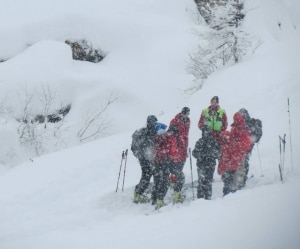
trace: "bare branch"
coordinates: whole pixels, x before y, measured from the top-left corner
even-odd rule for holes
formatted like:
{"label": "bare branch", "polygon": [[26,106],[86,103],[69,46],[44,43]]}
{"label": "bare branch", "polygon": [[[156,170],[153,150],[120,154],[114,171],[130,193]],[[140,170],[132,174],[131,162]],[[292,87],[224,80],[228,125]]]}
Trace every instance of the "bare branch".
{"label": "bare branch", "polygon": [[[99,109],[95,110],[90,113],[87,114],[83,127],[78,131],[78,136],[81,142],[82,141],[87,140],[97,136],[98,135],[102,133],[103,135],[105,130],[109,127],[110,121],[109,122],[105,116],[105,115],[109,108],[117,99],[117,97],[116,97],[111,94],[110,95],[105,102],[101,104]],[[89,135],[88,132],[92,132]],[[94,130],[92,128],[93,126]]]}

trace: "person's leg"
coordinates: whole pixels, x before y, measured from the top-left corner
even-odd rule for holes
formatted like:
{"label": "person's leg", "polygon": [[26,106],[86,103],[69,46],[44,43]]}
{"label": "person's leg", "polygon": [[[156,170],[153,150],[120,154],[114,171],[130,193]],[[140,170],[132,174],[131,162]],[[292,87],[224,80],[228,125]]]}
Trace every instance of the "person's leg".
{"label": "person's leg", "polygon": [[145,159],[141,159],[139,160],[142,172],[140,180],[140,182],[136,185],[135,190],[136,193],[142,195],[140,194],[144,194],[144,193],[149,186],[152,175],[151,165],[150,161],[149,161]]}
{"label": "person's leg", "polygon": [[197,194],[197,198],[204,198],[205,196],[204,186],[205,184],[205,173],[204,168],[203,161],[201,158],[197,160],[197,167],[198,179]]}
{"label": "person's leg", "polygon": [[159,165],[155,165],[154,170],[154,193],[152,193],[152,203],[156,203],[156,205],[158,201],[163,204],[163,201],[168,189],[169,185],[169,171],[167,166],[162,164],[157,164]]}
{"label": "person's leg", "polygon": [[230,193],[236,192],[235,191],[234,184],[233,180],[234,182],[234,177],[235,171],[225,171],[222,176],[223,182],[224,180],[223,194],[224,196]]}
{"label": "person's leg", "polygon": [[213,177],[216,165],[216,161],[214,158],[210,157],[210,158],[208,157],[206,161],[206,165],[204,169],[204,182],[203,186],[204,194],[204,198],[207,200],[211,200],[212,194],[212,185]]}

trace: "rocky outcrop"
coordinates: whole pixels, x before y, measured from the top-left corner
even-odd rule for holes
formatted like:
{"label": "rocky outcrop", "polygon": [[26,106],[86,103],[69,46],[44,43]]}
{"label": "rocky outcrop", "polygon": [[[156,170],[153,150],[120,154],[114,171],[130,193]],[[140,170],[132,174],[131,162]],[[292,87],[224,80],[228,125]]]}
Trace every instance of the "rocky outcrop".
{"label": "rocky outcrop", "polygon": [[91,43],[83,39],[81,40],[66,40],[65,43],[69,45],[71,45],[70,46],[72,50],[72,55],[74,60],[78,60],[91,62],[96,63],[100,62],[105,56],[103,52],[99,49],[95,49]]}

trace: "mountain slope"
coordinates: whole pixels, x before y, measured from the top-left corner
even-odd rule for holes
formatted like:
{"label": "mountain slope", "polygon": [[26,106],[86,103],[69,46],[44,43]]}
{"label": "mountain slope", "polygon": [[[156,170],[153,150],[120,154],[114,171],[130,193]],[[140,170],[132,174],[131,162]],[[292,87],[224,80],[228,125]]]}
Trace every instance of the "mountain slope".
{"label": "mountain slope", "polygon": [[[0,249],[101,248],[200,248],[208,249],[229,248],[298,248],[300,244],[298,233],[300,224],[298,193],[300,189],[299,150],[299,132],[296,125],[300,121],[297,113],[300,97],[298,63],[300,54],[298,29],[290,26],[300,27],[300,23],[293,13],[300,9],[297,1],[245,1],[247,13],[243,28],[261,38],[262,44],[256,52],[238,64],[224,68],[209,77],[201,90],[190,96],[184,95],[182,91],[193,84],[193,79],[185,73],[186,58],[195,41],[192,29],[198,25],[195,21],[195,7],[192,0],[179,1],[131,0],[113,2],[104,0],[87,2],[75,0],[71,9],[68,1],[61,2],[28,0],[25,5],[20,1],[5,3],[7,13],[14,17],[12,23],[1,8],[5,22],[0,26],[7,36],[1,43],[7,45],[6,56],[17,56],[0,65],[1,79],[1,95],[5,89],[15,90],[14,86],[24,82],[18,74],[26,76],[27,85],[37,84],[44,80],[60,86],[62,93],[74,101],[75,110],[68,120],[70,125],[76,125],[80,117],[79,113],[87,110],[87,103],[93,103],[112,90],[120,94],[120,100],[110,113],[115,125],[113,134],[101,139],[33,159],[0,174]],[[242,107],[247,108],[251,116],[259,118],[263,121],[264,134],[258,147],[253,151],[249,175],[255,175],[249,181],[246,188],[223,198],[220,177],[215,173],[213,199],[209,201],[201,200],[187,201],[181,205],[169,205],[156,212],[150,204],[136,205],[132,203],[133,188],[140,178],[140,166],[129,150],[124,190],[115,193],[122,151],[129,148],[133,131],[144,124],[148,114],[156,114],[160,121],[168,124],[171,118],[185,105],[191,108],[190,148],[200,136],[197,124],[202,109],[207,106],[213,95],[219,95],[221,105],[226,111],[231,123],[233,114]],[[103,63],[95,65],[84,62],[75,62],[66,56],[68,52],[60,37],[65,30],[69,36],[83,33],[101,44],[109,54]],[[32,65],[38,48],[61,60],[50,62],[50,67],[62,69],[54,75],[47,70],[36,80],[32,75],[41,64]],[[278,139],[283,133],[287,134],[285,157],[284,182],[280,181],[278,166],[280,160]],[[20,41],[41,41],[20,55],[21,46],[19,42],[11,43],[15,30],[23,30]],[[287,97],[290,103],[293,161],[291,154]],[[191,182],[191,171],[188,160],[184,169],[187,184]],[[195,159],[192,163],[193,180],[197,178]],[[119,187],[123,182],[124,168],[123,164]],[[38,14],[34,15],[29,11],[34,6]],[[280,30],[278,24],[279,16],[282,24]],[[85,22],[78,24],[78,17]],[[20,11],[27,6],[28,12]],[[52,6],[53,12],[46,11]],[[50,25],[48,30],[44,23]]]}

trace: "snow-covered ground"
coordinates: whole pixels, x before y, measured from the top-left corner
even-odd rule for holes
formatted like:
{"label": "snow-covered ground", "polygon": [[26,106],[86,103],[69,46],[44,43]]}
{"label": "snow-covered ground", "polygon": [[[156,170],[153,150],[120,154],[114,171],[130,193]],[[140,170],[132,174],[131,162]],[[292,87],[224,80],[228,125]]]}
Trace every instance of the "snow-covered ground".
{"label": "snow-covered ground", "polygon": [[[295,0],[245,0],[246,16],[242,26],[244,30],[259,37],[262,43],[255,53],[236,65],[226,67],[211,75],[200,90],[191,96],[183,92],[194,84],[193,78],[185,71],[190,52],[194,49],[197,39],[192,30],[198,25],[196,8],[192,0],[128,0],[122,1],[97,0],[1,1],[0,17],[0,58],[10,58],[0,64],[0,102],[9,106],[13,112],[20,109],[22,102],[19,97],[26,89],[30,91],[46,85],[54,89],[64,103],[72,103],[72,109],[67,117],[65,141],[69,142],[69,148],[28,160],[26,152],[19,146],[15,129],[16,124],[8,119],[1,119],[0,134],[0,157],[12,150],[17,156],[13,164],[0,162],[0,249],[37,249],[70,248],[74,249],[119,248],[196,248],[212,249],[223,248],[267,249],[299,248],[300,210],[299,192],[300,188],[300,132],[297,125],[300,121],[298,110],[300,106],[300,16],[300,4]],[[167,124],[185,105],[191,108],[190,145],[192,149],[200,135],[197,125],[201,110],[207,106],[213,95],[219,95],[221,106],[226,110],[230,123],[234,113],[243,107],[248,109],[250,115],[262,119],[264,136],[251,157],[250,175],[255,175],[249,181],[246,188],[223,198],[220,177],[215,173],[212,201],[198,200],[191,201],[192,194],[191,189],[187,192],[188,200],[181,205],[169,205],[157,211],[149,204],[132,204],[133,189],[140,176],[140,168],[132,153],[128,153],[124,191],[121,190],[124,172],[122,168],[118,193],[116,189],[122,151],[129,148],[133,131],[144,125],[148,114],[156,114],[160,121]],[[110,135],[84,144],[79,144],[71,139],[71,135],[80,125],[82,115],[112,92],[119,98],[111,107],[108,115],[111,120]],[[108,54],[103,61],[97,64],[72,60],[71,50],[63,41],[72,38],[85,38]],[[279,136],[286,134],[284,181],[280,181],[278,166],[280,161],[279,148]],[[188,160],[184,169],[187,184],[191,182],[190,164]],[[193,158],[193,179],[197,178],[195,162]],[[61,104],[58,100],[53,106],[55,110]]]}

